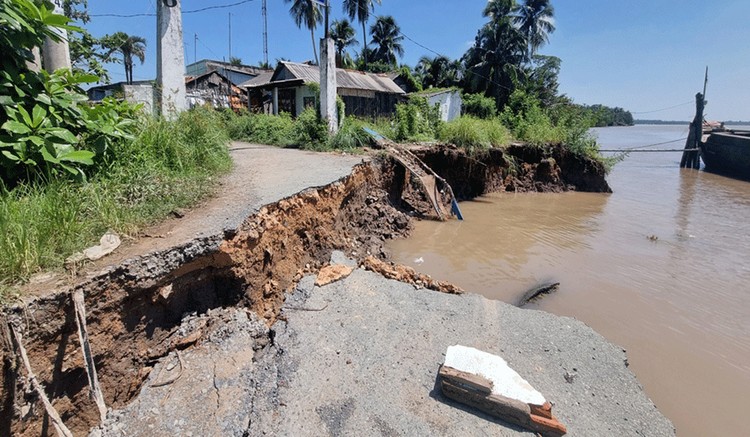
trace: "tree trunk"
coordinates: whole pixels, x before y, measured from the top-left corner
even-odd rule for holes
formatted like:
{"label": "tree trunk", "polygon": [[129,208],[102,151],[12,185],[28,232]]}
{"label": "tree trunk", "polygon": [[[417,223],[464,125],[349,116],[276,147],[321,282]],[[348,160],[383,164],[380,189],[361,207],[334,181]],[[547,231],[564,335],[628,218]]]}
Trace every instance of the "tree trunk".
{"label": "tree trunk", "polygon": [[362,54],[364,63],[364,70],[367,71],[367,41],[366,26],[366,22],[362,20],[363,36],[364,40],[363,41],[363,50]]}
{"label": "tree trunk", "polygon": [[315,63],[318,65],[320,65],[316,47],[316,45],[314,33],[314,29],[311,28],[311,37],[314,55]]}

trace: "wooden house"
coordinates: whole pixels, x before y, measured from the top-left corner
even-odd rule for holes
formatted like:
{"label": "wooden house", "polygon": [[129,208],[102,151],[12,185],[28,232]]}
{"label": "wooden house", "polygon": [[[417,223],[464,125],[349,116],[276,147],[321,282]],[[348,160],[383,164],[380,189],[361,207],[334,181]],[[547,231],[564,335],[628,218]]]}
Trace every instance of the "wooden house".
{"label": "wooden house", "polygon": [[[271,113],[287,112],[296,117],[306,108],[316,106],[320,77],[319,66],[281,61],[270,76],[263,77],[259,76],[242,84],[249,92],[252,111],[263,111],[264,105],[271,108]],[[337,93],[345,104],[346,115],[366,117],[390,116],[395,110],[395,105],[404,99],[405,92],[387,75],[350,70],[336,69]]]}

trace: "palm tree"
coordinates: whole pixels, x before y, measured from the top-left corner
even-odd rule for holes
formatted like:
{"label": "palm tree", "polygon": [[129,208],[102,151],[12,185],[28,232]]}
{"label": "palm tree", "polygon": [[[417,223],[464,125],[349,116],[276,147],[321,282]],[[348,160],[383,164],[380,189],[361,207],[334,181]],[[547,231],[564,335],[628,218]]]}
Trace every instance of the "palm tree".
{"label": "palm tree", "polygon": [[554,9],[548,0],[525,0],[523,4],[517,6],[514,12],[514,22],[519,28],[526,40],[527,46],[526,57],[529,62],[532,57],[541,46],[548,42],[549,34],[553,33],[555,29],[553,18],[554,16]]}
{"label": "palm tree", "polygon": [[381,0],[343,0],[343,9],[344,11],[352,21],[357,20],[362,24],[363,36],[363,50],[362,55],[364,63],[364,69],[367,70],[367,41],[366,24],[369,19],[371,11],[374,11],[374,3],[381,4]]}
{"label": "palm tree", "polygon": [[290,10],[290,14],[295,21],[296,25],[301,29],[303,25],[310,30],[314,55],[315,64],[319,64],[314,31],[318,24],[322,23],[323,19],[323,16],[317,3],[313,0],[283,0],[287,3],[292,3]]}
{"label": "palm tree", "polygon": [[145,60],[146,39],[138,36],[130,36],[123,32],[117,32],[113,34],[104,36],[101,43],[104,48],[109,50],[103,58],[107,61],[115,53],[120,53],[122,57],[122,61],[125,68],[126,81],[129,85],[133,83],[133,61],[135,57],[143,64]]}
{"label": "palm tree", "polygon": [[[332,23],[332,27],[330,31],[330,36],[334,41],[336,49],[336,65],[339,67],[343,67],[345,63],[345,50],[349,47],[358,45],[358,42],[355,38],[355,31],[348,20],[344,19],[342,20],[337,20]],[[350,63],[351,63],[351,58],[349,58]],[[348,53],[346,57],[348,58]]]}
{"label": "palm tree", "polygon": [[466,86],[469,92],[475,93],[480,92],[495,99],[498,107],[503,107],[514,88],[517,80],[523,73],[522,65],[525,58],[525,39],[517,27],[513,25],[510,15],[503,16],[491,15],[492,20],[481,28],[476,36],[475,43],[466,53],[462,59],[465,66]]}
{"label": "palm tree", "polygon": [[401,34],[400,27],[396,24],[395,19],[391,16],[380,16],[372,26],[370,30],[372,35],[372,43],[377,45],[375,53],[377,60],[385,62],[387,64],[394,66],[397,64],[396,55],[402,58],[404,51],[401,41],[405,38]]}
{"label": "palm tree", "polygon": [[452,86],[452,80],[454,75],[451,71],[453,64],[449,58],[441,55],[433,58],[426,56],[421,57],[416,66],[416,70],[421,79],[424,88]]}

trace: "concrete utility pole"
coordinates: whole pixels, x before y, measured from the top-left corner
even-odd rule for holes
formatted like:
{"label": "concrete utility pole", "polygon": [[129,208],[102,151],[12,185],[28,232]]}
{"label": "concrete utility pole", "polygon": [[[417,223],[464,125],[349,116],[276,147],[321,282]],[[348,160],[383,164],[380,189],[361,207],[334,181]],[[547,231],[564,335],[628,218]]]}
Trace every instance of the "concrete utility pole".
{"label": "concrete utility pole", "polygon": [[163,116],[168,119],[173,119],[179,112],[186,110],[185,62],[184,58],[183,35],[181,12],[181,6],[179,0],[157,0],[157,84],[158,106]]}
{"label": "concrete utility pole", "polygon": [[[59,35],[61,41],[56,41],[51,38],[46,38],[42,48],[43,64],[46,71],[51,72],[61,68],[71,69],[71,63],[67,32],[63,29],[53,28],[54,32]],[[53,0],[54,8],[54,12],[60,15],[64,15],[63,0]]]}
{"label": "concrete utility pole", "polygon": [[324,5],[325,9],[325,37],[321,40],[320,85],[320,104],[321,116],[327,121],[328,129],[331,134],[335,134],[338,130],[338,118],[336,101],[337,89],[334,41],[330,38],[329,23],[330,1],[326,0]]}

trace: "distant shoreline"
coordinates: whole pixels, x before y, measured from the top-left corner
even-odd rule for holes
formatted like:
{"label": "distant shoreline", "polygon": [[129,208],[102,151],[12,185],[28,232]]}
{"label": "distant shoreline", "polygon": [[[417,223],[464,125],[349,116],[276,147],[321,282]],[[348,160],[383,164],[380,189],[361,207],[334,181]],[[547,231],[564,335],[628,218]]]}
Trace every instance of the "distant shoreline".
{"label": "distant shoreline", "polygon": [[[634,120],[634,125],[687,125],[691,122],[689,121],[661,120],[660,120]],[[725,121],[724,123],[726,126],[739,125],[750,125],[750,121]]]}

